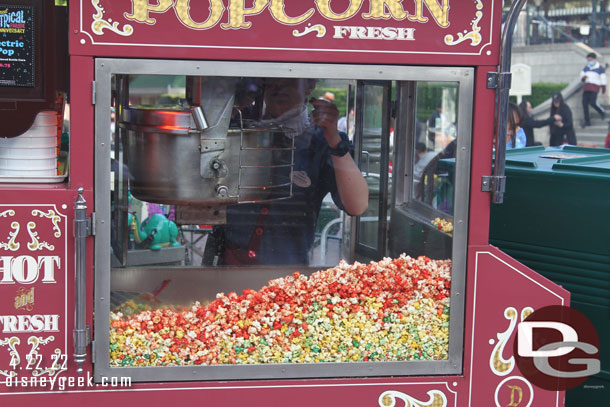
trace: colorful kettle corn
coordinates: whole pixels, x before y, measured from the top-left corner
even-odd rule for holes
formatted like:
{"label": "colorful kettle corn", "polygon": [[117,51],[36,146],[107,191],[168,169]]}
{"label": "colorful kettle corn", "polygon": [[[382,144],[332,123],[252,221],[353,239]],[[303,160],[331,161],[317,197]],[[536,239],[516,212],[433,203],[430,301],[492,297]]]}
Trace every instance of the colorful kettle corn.
{"label": "colorful kettle corn", "polygon": [[432,225],[436,227],[437,229],[449,234],[452,234],[453,230],[453,225],[450,220],[449,222],[448,220],[437,217],[431,221]]}
{"label": "colorful kettle corn", "polygon": [[298,273],[271,281],[259,291],[244,290],[242,296],[235,293],[221,294],[206,306],[197,303],[182,311],[168,309],[146,310],[126,316],[121,311],[111,312],[110,331],[110,366],[148,366],[331,362],[372,361],[437,360],[448,358],[449,298],[451,264],[449,260],[440,261],[422,257],[415,259],[404,255],[394,260],[388,258],[367,265],[356,263],[352,265],[342,262],[337,267],[313,273],[309,278]]}

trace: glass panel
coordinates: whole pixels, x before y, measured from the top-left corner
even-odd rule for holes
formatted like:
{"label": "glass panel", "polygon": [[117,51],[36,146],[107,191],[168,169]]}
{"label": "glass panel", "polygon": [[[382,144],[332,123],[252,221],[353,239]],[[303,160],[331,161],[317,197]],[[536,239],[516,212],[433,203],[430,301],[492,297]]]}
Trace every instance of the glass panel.
{"label": "glass panel", "polygon": [[[448,148],[457,131],[429,139],[437,121],[417,140],[406,126],[399,126],[390,134],[392,80],[361,86],[362,106],[349,100],[354,80],[289,78],[117,75],[113,78],[117,129],[112,167],[113,185],[109,194],[112,204],[109,359],[111,367],[145,366],[261,364],[266,365],[335,362],[386,362],[449,359],[449,291],[451,276],[451,232],[433,225],[435,217],[450,221],[453,205],[451,189],[454,165],[448,155],[437,159],[435,168],[420,170],[425,193],[419,194],[415,179],[404,208],[391,208],[387,185],[392,185],[389,164],[396,143],[402,143],[413,162],[407,174],[415,173],[424,158],[419,155],[422,142],[431,161]],[[457,118],[457,83],[419,83],[416,104],[396,109],[412,113],[424,124],[433,110],[423,98],[428,92],[441,97],[444,118],[437,120],[441,129],[450,128]],[[338,265],[343,241],[352,238],[344,212],[360,217],[356,235],[373,264]],[[356,166],[353,156],[360,156],[361,168]],[[390,233],[386,242],[387,214]],[[383,259],[388,252],[394,259]]]}
{"label": "glass panel", "polygon": [[416,124],[413,155],[413,183],[412,196],[414,200],[425,204],[441,212],[439,216],[441,227],[446,231],[451,230],[451,220],[443,215],[453,216],[453,189],[455,174],[455,155],[457,143],[458,85],[453,83],[418,82],[417,87]]}
{"label": "glass panel", "polygon": [[384,193],[384,187],[381,183],[382,159],[382,145],[384,118],[384,86],[366,85],[360,88],[362,93],[362,112],[358,113],[362,115],[361,143],[362,147],[360,165],[361,169],[365,175],[365,179],[369,187],[369,203],[367,212],[359,219],[358,243],[377,251],[379,244],[379,217],[380,201]]}

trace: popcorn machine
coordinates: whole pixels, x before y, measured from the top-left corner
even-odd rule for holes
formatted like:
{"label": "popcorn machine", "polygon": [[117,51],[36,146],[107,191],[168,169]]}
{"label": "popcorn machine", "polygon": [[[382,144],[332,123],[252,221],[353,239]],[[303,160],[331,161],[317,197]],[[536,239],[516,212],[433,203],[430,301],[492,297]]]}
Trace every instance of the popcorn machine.
{"label": "popcorn machine", "polygon": [[[87,402],[200,400],[233,405],[249,400],[250,405],[354,403],[389,406],[399,403],[424,406],[513,405],[559,405],[564,393],[538,389],[522,376],[511,356],[515,324],[538,307],[568,302],[568,293],[487,244],[490,197],[482,188],[491,172],[495,90],[487,85],[499,62],[501,3],[477,1],[450,8],[450,0],[401,2],[371,1],[111,1],[70,2],[71,123],[70,136],[71,167],[68,180],[58,188],[62,199],[75,201],[55,208],[60,236],[51,240],[51,226],[39,230],[51,260],[3,256],[3,281],[12,290],[37,282],[25,267],[37,261],[42,291],[53,310],[18,309],[20,317],[3,316],[5,354],[0,373],[11,380],[1,391],[7,399]],[[3,186],[6,191],[24,190],[23,196],[12,195],[0,217],[13,218],[17,206],[33,206],[16,217],[38,216],[43,199],[55,200],[56,189],[38,185],[34,188]],[[16,391],[10,383],[37,377],[91,377],[91,385],[77,385],[60,395],[48,387]],[[15,361],[40,357],[44,367],[31,373]],[[74,217],[75,237],[64,225]],[[122,384],[128,378],[129,388],[111,388],[108,383]]]}

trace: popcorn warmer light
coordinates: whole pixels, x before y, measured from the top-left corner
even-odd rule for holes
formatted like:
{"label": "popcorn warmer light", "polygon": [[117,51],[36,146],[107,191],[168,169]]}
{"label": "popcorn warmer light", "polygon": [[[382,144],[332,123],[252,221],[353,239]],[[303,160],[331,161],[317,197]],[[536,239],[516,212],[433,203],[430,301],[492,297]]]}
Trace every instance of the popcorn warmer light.
{"label": "popcorn warmer light", "polygon": [[143,366],[296,363],[426,360],[448,359],[449,313],[449,300],[451,260],[432,260],[426,257],[413,258],[403,255],[395,260],[387,258],[367,265],[356,263],[352,265],[342,262],[336,267],[314,273],[309,277],[298,273],[271,281],[260,290],[244,290],[242,295],[221,293],[207,305],[196,302],[189,308],[179,311],[172,307],[149,309],[123,307],[111,313],[110,352],[110,366]]}

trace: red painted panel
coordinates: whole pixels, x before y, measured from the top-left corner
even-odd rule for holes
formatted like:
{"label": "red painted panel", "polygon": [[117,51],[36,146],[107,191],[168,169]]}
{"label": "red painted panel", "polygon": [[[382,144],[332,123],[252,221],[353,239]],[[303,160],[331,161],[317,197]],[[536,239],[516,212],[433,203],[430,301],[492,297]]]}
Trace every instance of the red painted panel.
{"label": "red painted panel", "polygon": [[[10,384],[16,384],[15,380],[29,380],[33,377],[51,379],[73,374],[75,367],[72,361],[73,346],[72,338],[74,311],[74,248],[73,227],[75,192],[56,186],[48,188],[41,185],[33,185],[26,189],[18,187],[2,188],[3,201],[0,205],[0,230],[4,232],[0,237],[0,393],[17,391]],[[92,316],[89,315],[87,324],[91,324]]]}
{"label": "red painted panel", "polygon": [[149,58],[167,58],[217,60],[348,62],[364,61],[378,63],[459,65],[495,64],[498,59],[501,8],[503,2],[496,0],[417,0],[400,2],[377,0],[267,0],[248,1],[224,0],[195,1],[188,0],[84,0],[71,2],[71,54]]}
{"label": "red painted panel", "polygon": [[448,407],[464,406],[465,397],[458,395],[457,387],[461,385],[453,378],[419,378],[413,380],[391,379],[382,381],[378,380],[341,380],[321,381],[315,380],[283,382],[245,382],[218,384],[194,384],[184,383],[180,386],[169,387],[138,385],[129,389],[105,388],[99,387],[94,391],[64,387],[66,394],[57,392],[43,395],[29,394],[25,398],[21,393],[14,396],[2,396],[8,401],[17,400],[20,406],[33,406],[43,402],[48,405],[61,405],[65,403],[70,405],[105,406],[118,402],[139,405],[149,404],[154,405],[170,405],[179,399],[181,403],[192,404],[232,406],[243,406],[246,399],[248,406],[256,407],[289,405],[297,407],[355,405],[389,407],[394,405]]}
{"label": "red painted panel", "polygon": [[513,355],[513,345],[517,324],[535,310],[548,305],[569,305],[569,292],[534,272],[492,246],[470,247],[468,265],[469,274],[468,287],[469,300],[467,306],[466,331],[465,374],[469,376],[470,398],[468,405],[476,406],[513,405],[524,406],[529,405],[562,407],[565,392],[552,392],[538,388],[525,379],[515,363]]}
{"label": "red painted panel", "polygon": [[93,185],[94,161],[94,106],[92,102],[92,83],[94,79],[94,59],[90,57],[70,57],[71,70],[70,85],[71,90],[70,101],[71,112],[70,135],[70,184],[72,188],[82,187],[87,188]]}
{"label": "red painted panel", "polygon": [[484,66],[476,68],[475,93],[473,109],[473,128],[470,197],[469,237],[468,245],[488,244],[489,235],[490,193],[481,191],[482,177],[492,175],[491,159],[494,129],[495,89],[486,89],[487,73],[497,71],[497,67],[493,66],[488,67]]}

